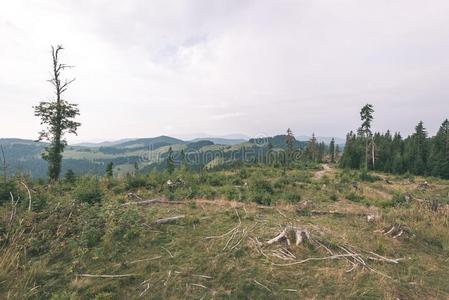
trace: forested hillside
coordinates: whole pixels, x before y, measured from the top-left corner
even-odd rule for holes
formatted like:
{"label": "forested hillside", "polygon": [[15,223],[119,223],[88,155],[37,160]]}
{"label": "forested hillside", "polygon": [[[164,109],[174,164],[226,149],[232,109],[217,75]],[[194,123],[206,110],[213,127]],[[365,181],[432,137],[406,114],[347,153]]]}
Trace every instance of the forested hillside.
{"label": "forested hillside", "polygon": [[[393,134],[389,131],[382,133],[377,132],[371,135],[367,136],[360,130],[356,133],[352,131],[347,135],[346,139],[345,150],[341,159],[341,166],[355,169],[364,168],[367,161],[366,167],[373,170],[382,171],[397,174],[408,174],[434,176],[449,179],[449,122],[447,118],[441,125],[437,133],[433,136],[429,136],[424,126],[423,122],[419,122],[416,126],[413,134],[404,139],[398,131]],[[367,149],[367,139],[369,144]]]}

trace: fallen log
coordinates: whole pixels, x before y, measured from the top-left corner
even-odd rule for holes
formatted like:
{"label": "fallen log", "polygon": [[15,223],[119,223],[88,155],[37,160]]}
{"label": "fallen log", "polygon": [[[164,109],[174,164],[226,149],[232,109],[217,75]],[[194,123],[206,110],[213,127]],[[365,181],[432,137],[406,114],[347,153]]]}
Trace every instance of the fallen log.
{"label": "fallen log", "polygon": [[303,230],[303,229],[292,226],[288,226],[284,228],[284,229],[281,233],[272,239],[266,242],[270,245],[272,244],[283,240],[286,240],[288,245],[292,244],[291,243],[288,237],[289,233],[293,233],[295,237],[295,245],[297,246],[304,241],[309,239],[311,237],[310,236],[307,230]]}
{"label": "fallen log", "polygon": [[380,217],[377,213],[363,213],[351,212],[333,211],[311,210],[307,210],[297,209],[297,213],[305,215],[332,215],[338,217],[346,217],[350,216],[351,217],[362,217],[367,218],[368,221],[371,222],[378,220]]}
{"label": "fallen log", "polygon": [[94,274],[75,274],[75,276],[80,277],[100,278],[123,278],[128,277],[137,276],[137,274],[130,274],[114,275],[102,274],[98,275]]}
{"label": "fallen log", "polygon": [[154,199],[148,199],[139,201],[135,201],[129,202],[122,204],[122,206],[135,205],[145,205],[164,204],[186,204],[186,202],[184,201],[169,201],[163,198],[156,198]]}
{"label": "fallen log", "polygon": [[158,225],[160,224],[175,223],[177,220],[185,218],[185,215],[179,215],[177,216],[171,217],[159,219],[153,222],[153,223]]}

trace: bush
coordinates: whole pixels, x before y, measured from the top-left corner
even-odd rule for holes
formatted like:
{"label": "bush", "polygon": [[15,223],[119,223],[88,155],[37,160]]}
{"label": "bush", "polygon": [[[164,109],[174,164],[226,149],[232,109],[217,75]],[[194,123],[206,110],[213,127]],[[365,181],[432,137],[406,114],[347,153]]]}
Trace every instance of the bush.
{"label": "bush", "polygon": [[76,200],[85,203],[91,204],[100,203],[103,197],[103,193],[99,186],[99,181],[95,178],[84,177],[80,179],[74,192],[74,196]]}
{"label": "bush", "polygon": [[257,193],[265,193],[272,194],[273,192],[273,188],[270,182],[266,180],[262,179],[255,179],[253,183],[252,190]]}
{"label": "bush", "polygon": [[116,241],[131,241],[137,238],[141,231],[138,212],[134,209],[129,209],[122,211],[116,216],[115,223],[112,229],[112,238]]}
{"label": "bush", "polygon": [[381,180],[381,178],[375,175],[369,174],[366,170],[362,170],[362,171],[359,176],[359,180],[367,182],[373,182]]}
{"label": "bush", "polygon": [[226,199],[231,200],[239,200],[240,196],[239,198],[240,193],[239,189],[231,186],[227,186],[223,187],[222,191],[221,191]]}
{"label": "bush", "polygon": [[146,179],[142,176],[137,176],[139,175],[134,176],[130,176],[132,175],[126,177],[126,187],[129,189],[135,189],[139,188],[144,187],[148,184],[147,183]]}
{"label": "bush", "polygon": [[206,178],[206,182],[211,186],[215,187],[222,186],[226,183],[226,177],[220,174],[216,173],[210,173]]}
{"label": "bush", "polygon": [[48,201],[48,195],[43,193],[38,193],[37,195],[33,196],[32,201],[32,210],[35,211],[39,211],[37,212],[43,211],[43,209],[47,207]]}
{"label": "bush", "polygon": [[80,244],[85,247],[89,248],[93,247],[99,243],[103,235],[104,235],[105,221],[102,215],[98,213],[98,208],[93,207],[89,209],[82,217],[84,224],[82,227],[80,238]]}
{"label": "bush", "polygon": [[16,185],[13,181],[12,181],[5,182],[1,182],[0,185],[0,205],[1,205],[6,202],[10,202],[11,200],[10,192],[14,194],[12,195],[16,195],[17,191],[17,189]]}
{"label": "bush", "polygon": [[297,193],[289,192],[286,193],[285,192],[283,198],[289,203],[294,204],[298,203],[301,199],[301,195]]}
{"label": "bush", "polygon": [[336,201],[338,200],[338,195],[336,193],[332,193],[330,196],[330,200],[335,202]]}
{"label": "bush", "polygon": [[272,195],[267,193],[261,192],[257,192],[259,193],[254,193],[252,197],[253,202],[255,202],[259,204],[264,205],[270,206],[272,203],[273,202]]}
{"label": "bush", "polygon": [[274,183],[274,188],[278,189],[282,189],[282,188],[290,183],[288,178],[286,177],[281,177],[277,179]]}
{"label": "bush", "polygon": [[240,169],[239,172],[239,174],[238,174],[241,179],[247,179],[249,175],[247,169]]}
{"label": "bush", "polygon": [[358,194],[354,192],[350,192],[347,196],[347,199],[353,202],[360,203],[364,202],[365,200],[365,198],[361,195]]}
{"label": "bush", "polygon": [[401,194],[395,194],[393,197],[392,202],[392,206],[395,207],[405,206],[409,203],[408,202],[405,196]]}
{"label": "bush", "polygon": [[213,188],[207,185],[202,185],[198,190],[198,195],[204,197],[208,199],[214,199],[217,195],[217,191]]}

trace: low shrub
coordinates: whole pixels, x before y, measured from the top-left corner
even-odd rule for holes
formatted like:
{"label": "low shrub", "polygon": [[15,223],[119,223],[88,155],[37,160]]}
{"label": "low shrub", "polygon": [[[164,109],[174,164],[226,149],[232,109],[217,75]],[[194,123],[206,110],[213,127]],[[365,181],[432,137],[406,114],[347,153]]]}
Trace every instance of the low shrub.
{"label": "low shrub", "polygon": [[135,189],[139,188],[144,187],[147,185],[147,181],[144,176],[137,175],[133,176],[131,175],[126,177],[126,185],[127,189]]}
{"label": "low shrub", "polygon": [[369,182],[373,182],[381,180],[381,178],[379,176],[373,175],[367,172],[366,170],[362,170],[360,174],[359,175],[359,180],[362,181]]}
{"label": "low shrub", "polygon": [[6,183],[2,181],[0,184],[0,205],[1,205],[6,202],[10,202],[11,201],[11,197],[10,193],[12,193],[14,195],[18,194],[17,193],[17,187],[14,181],[7,181]]}
{"label": "low shrub", "polygon": [[345,197],[349,200],[353,202],[360,203],[364,202],[365,200],[364,196],[361,195],[354,192],[351,192]]}
{"label": "low shrub", "polygon": [[272,194],[273,192],[273,188],[270,182],[264,179],[256,178],[253,182],[251,189],[253,191],[256,193],[263,193]]}
{"label": "low shrub", "polygon": [[330,196],[330,200],[335,202],[336,201],[338,200],[338,195],[336,193],[332,193]]}
{"label": "low shrub", "polygon": [[301,199],[301,195],[297,193],[289,192],[285,192],[283,196],[283,199],[289,203],[294,204],[299,203]]}
{"label": "low shrub", "polygon": [[273,199],[271,194],[264,192],[257,192],[252,195],[252,201],[262,205],[266,205],[269,206],[273,203]]}
{"label": "low shrub", "polygon": [[113,225],[111,232],[111,236],[114,241],[121,242],[131,241],[135,239],[140,235],[141,229],[140,223],[139,219],[140,219],[137,209],[126,209],[128,210],[121,211],[114,216]]}
{"label": "low shrub", "polygon": [[278,189],[282,189],[283,188],[290,183],[289,179],[286,177],[285,176],[278,178],[274,183],[274,185],[273,183],[274,188]]}
{"label": "low shrub", "polygon": [[210,186],[217,187],[225,185],[226,181],[226,177],[224,175],[217,173],[209,173],[206,178],[206,181]]}
{"label": "low shrub", "polygon": [[103,197],[103,193],[100,188],[98,179],[95,178],[83,177],[78,182],[74,192],[74,196],[75,200],[85,203],[90,204],[100,203]]}

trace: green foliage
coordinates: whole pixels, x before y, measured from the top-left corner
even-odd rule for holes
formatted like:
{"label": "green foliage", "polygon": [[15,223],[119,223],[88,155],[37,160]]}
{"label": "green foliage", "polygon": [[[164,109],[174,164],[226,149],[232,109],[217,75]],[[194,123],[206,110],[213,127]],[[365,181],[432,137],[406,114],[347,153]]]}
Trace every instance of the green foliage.
{"label": "green foliage", "polygon": [[64,175],[64,180],[65,182],[70,184],[74,184],[76,180],[76,176],[72,169],[68,169]]}
{"label": "green foliage", "polygon": [[364,134],[371,134],[367,131],[363,130],[356,135],[352,131],[347,134],[345,148],[340,163],[340,167],[347,168],[360,169],[366,166],[374,170],[399,174],[428,175],[437,176],[443,178],[449,178],[449,120],[445,120],[441,125],[439,131],[434,137],[428,138],[427,133],[421,120],[415,128],[415,132],[404,140],[398,132],[393,135],[388,130],[385,134],[376,133],[370,138],[369,143],[374,143],[375,147],[375,161],[374,166],[371,160],[366,162],[367,142]]}
{"label": "green foliage", "polygon": [[168,153],[167,156],[166,164],[166,168],[169,174],[171,174],[173,173],[175,168],[175,164],[174,160],[172,147],[169,147]]}
{"label": "green foliage", "polygon": [[257,191],[252,193],[252,201],[257,203],[258,204],[270,206],[273,202],[273,198],[272,195],[266,192],[261,191]]}
{"label": "green foliage", "polygon": [[109,162],[106,167],[106,175],[107,177],[112,178],[113,176],[113,162]]}
{"label": "green foliage", "polygon": [[301,201],[301,195],[299,193],[291,192],[285,192],[283,197],[288,203],[295,204]]}
{"label": "green foliage", "polygon": [[362,169],[362,170],[359,175],[359,180],[367,182],[373,182],[381,180],[382,179],[378,176],[370,174],[366,169]]}
{"label": "green foliage", "polygon": [[82,217],[82,223],[83,221],[80,238],[80,243],[83,247],[90,248],[94,247],[98,244],[105,233],[105,220],[102,214],[100,209],[94,206],[86,209],[86,211]]}
{"label": "green foliage", "polygon": [[141,233],[140,218],[137,210],[132,208],[114,213],[112,217],[112,224],[109,224],[110,228],[110,237],[112,241],[124,243],[129,242],[136,239]]}
{"label": "green foliage", "polygon": [[347,194],[346,198],[351,201],[353,202],[360,203],[364,202],[365,200],[365,198],[361,195],[355,192],[349,192],[351,193]]}
{"label": "green foliage", "polygon": [[5,182],[0,182],[0,205],[2,205],[4,203],[9,202],[11,201],[11,197],[10,192],[14,194],[13,195],[17,194],[17,189],[16,184],[13,180]]}
{"label": "green foliage", "polygon": [[261,193],[272,194],[273,192],[273,188],[271,183],[267,180],[260,178],[256,178],[253,182],[251,186],[251,190],[256,193]]}
{"label": "green foliage", "polygon": [[395,193],[391,202],[391,205],[394,207],[400,207],[408,205],[409,203],[406,198],[405,195],[401,194]]}
{"label": "green foliage", "polygon": [[103,197],[103,193],[99,185],[99,182],[97,178],[81,177],[78,181],[76,187],[74,191],[74,196],[75,200],[85,203],[89,204],[93,204],[100,203]]}
{"label": "green foliage", "polygon": [[147,181],[145,177],[140,175],[128,175],[126,178],[126,185],[128,189],[135,189],[144,187],[147,185]]}
{"label": "green foliage", "polygon": [[226,177],[218,173],[214,173],[208,173],[206,177],[206,183],[214,187],[223,186],[226,182]]}
{"label": "green foliage", "polygon": [[336,201],[338,200],[338,195],[336,193],[332,193],[330,196],[330,200],[335,202]]}

